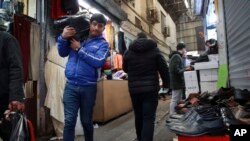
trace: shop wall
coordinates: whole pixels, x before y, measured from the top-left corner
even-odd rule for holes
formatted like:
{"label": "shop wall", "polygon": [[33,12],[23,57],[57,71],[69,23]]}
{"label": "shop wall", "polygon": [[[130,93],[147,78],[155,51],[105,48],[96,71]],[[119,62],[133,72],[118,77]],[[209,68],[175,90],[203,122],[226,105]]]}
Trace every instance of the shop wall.
{"label": "shop wall", "polygon": [[[142,10],[140,11],[135,7],[134,8],[132,4],[128,2],[124,2],[122,1],[121,7],[128,15],[128,21],[129,21],[135,25],[135,19],[138,18],[141,22],[141,26],[139,25],[137,25],[138,28],[148,33],[149,33],[149,27],[147,23],[147,21],[144,17],[143,18],[140,14]],[[135,6],[137,5],[145,5],[146,8],[146,4],[145,2],[138,4],[140,3],[136,3],[139,1],[134,1],[136,2],[135,5]]]}
{"label": "shop wall", "polygon": [[[181,16],[177,24],[177,41],[180,42],[184,42],[186,44],[188,52],[189,51],[194,51],[198,50],[197,41],[197,33],[196,28],[199,27],[203,27],[203,23],[201,18],[198,17],[194,20],[190,20],[187,16],[183,15],[185,16]],[[204,33],[204,30],[203,31]]]}
{"label": "shop wall", "polygon": [[[138,32],[142,31],[146,32],[149,36],[151,38],[157,41],[159,49],[160,49],[166,59],[168,60],[168,56],[172,50],[171,47],[174,48],[176,45],[176,26],[175,24],[169,15],[163,8],[160,3],[159,4],[157,0],[135,0],[131,2],[123,1],[121,1],[120,5],[123,10],[128,14],[128,21],[123,21],[121,26],[122,28],[125,32],[125,36],[133,40]],[[157,21],[153,23],[150,23],[147,17],[147,9],[149,8],[153,8],[157,10]],[[163,26],[167,26],[170,28],[170,35],[166,37],[162,34]],[[161,22],[161,13],[163,13],[165,17],[164,25]],[[136,22],[136,18],[140,19],[141,25],[137,25]]]}
{"label": "shop wall", "polygon": [[176,49],[177,41],[177,36],[176,25],[168,13],[167,16],[168,14],[167,19],[167,23],[170,28],[170,37],[166,38],[166,42],[167,44],[170,48],[170,50],[174,50]]}
{"label": "shop wall", "polygon": [[169,19],[168,19],[169,17],[171,21],[172,20],[169,16],[169,14],[165,12],[165,11],[162,6],[158,3],[157,2],[156,6],[155,6],[158,11],[157,12],[159,20],[159,22],[155,23],[153,27],[153,33],[159,40],[164,41],[166,40],[166,37],[163,36],[162,29],[163,28],[161,22],[162,18],[161,20],[161,11],[166,18],[165,19],[165,23],[166,25],[164,26],[169,26]]}

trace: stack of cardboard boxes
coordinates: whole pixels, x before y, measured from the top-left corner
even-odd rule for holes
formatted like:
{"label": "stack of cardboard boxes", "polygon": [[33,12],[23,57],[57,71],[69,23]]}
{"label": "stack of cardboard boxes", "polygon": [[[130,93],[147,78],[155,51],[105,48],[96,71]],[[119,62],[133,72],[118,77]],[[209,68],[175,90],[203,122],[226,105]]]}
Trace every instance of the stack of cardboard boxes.
{"label": "stack of cardboard boxes", "polygon": [[195,69],[194,71],[190,71],[184,72],[184,76],[186,88],[186,95],[187,97],[190,93],[205,92],[211,92],[217,90],[218,69],[219,63],[218,58],[218,54],[214,54],[212,55],[208,55],[209,61],[210,62],[203,62],[195,63],[194,67]]}
{"label": "stack of cardboard boxes", "polygon": [[218,54],[214,54],[216,55],[208,55],[209,61],[210,62],[207,62],[195,63],[194,68],[199,71],[200,81],[200,91],[203,92],[211,92],[217,90],[217,86],[218,72],[218,68],[219,64],[218,59]]}

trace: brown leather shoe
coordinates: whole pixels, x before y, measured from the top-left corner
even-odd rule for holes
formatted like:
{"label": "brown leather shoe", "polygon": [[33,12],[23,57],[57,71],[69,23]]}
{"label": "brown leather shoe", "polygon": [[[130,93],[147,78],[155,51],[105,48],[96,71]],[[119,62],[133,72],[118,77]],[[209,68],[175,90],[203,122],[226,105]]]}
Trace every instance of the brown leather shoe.
{"label": "brown leather shoe", "polygon": [[221,87],[215,95],[211,95],[209,98],[210,102],[213,104],[221,104],[219,103],[223,102],[228,99],[232,96],[234,95],[235,91],[236,90],[232,87],[228,88],[225,88]]}

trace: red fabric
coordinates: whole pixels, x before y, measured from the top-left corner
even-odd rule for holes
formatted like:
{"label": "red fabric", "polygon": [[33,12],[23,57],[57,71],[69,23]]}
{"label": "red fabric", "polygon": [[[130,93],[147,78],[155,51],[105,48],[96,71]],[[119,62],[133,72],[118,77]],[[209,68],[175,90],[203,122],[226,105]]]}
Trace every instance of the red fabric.
{"label": "red fabric", "polygon": [[201,135],[203,136],[180,136],[182,135],[178,136],[178,141],[230,141],[230,137],[229,135],[215,136]]}
{"label": "red fabric", "polygon": [[57,19],[62,16],[66,15],[66,13],[62,10],[61,5],[61,0],[52,0],[52,3],[51,16],[52,19]]}
{"label": "red fabric", "polygon": [[102,68],[105,70],[110,69],[111,69],[111,64],[109,60],[106,60],[106,61],[103,66]]}
{"label": "red fabric", "polygon": [[23,70],[24,83],[25,82],[26,82],[28,78],[28,69],[30,58],[30,31],[31,23],[26,17],[21,15],[16,15],[15,13],[14,18],[14,35],[18,41],[20,45],[22,58]]}
{"label": "red fabric", "polygon": [[35,135],[34,128],[30,120],[27,119],[27,122],[29,130],[30,137],[30,141],[35,141]]}

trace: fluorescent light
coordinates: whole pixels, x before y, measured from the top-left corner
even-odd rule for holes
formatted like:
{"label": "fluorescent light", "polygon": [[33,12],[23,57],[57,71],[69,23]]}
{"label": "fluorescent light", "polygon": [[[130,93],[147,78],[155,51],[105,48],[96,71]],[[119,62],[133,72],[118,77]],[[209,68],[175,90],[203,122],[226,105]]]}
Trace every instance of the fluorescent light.
{"label": "fluorescent light", "polygon": [[78,0],[79,5],[87,9],[91,8],[90,7],[90,5],[86,2],[83,0]]}
{"label": "fluorescent light", "polygon": [[184,0],[184,1],[186,8],[189,8],[189,4],[187,0]]}
{"label": "fluorescent light", "polygon": [[88,4],[85,0],[78,0],[79,5],[83,7],[88,10],[91,14],[95,13],[99,13],[104,15],[106,19],[109,19],[109,17],[108,17],[102,13],[97,9]]}

